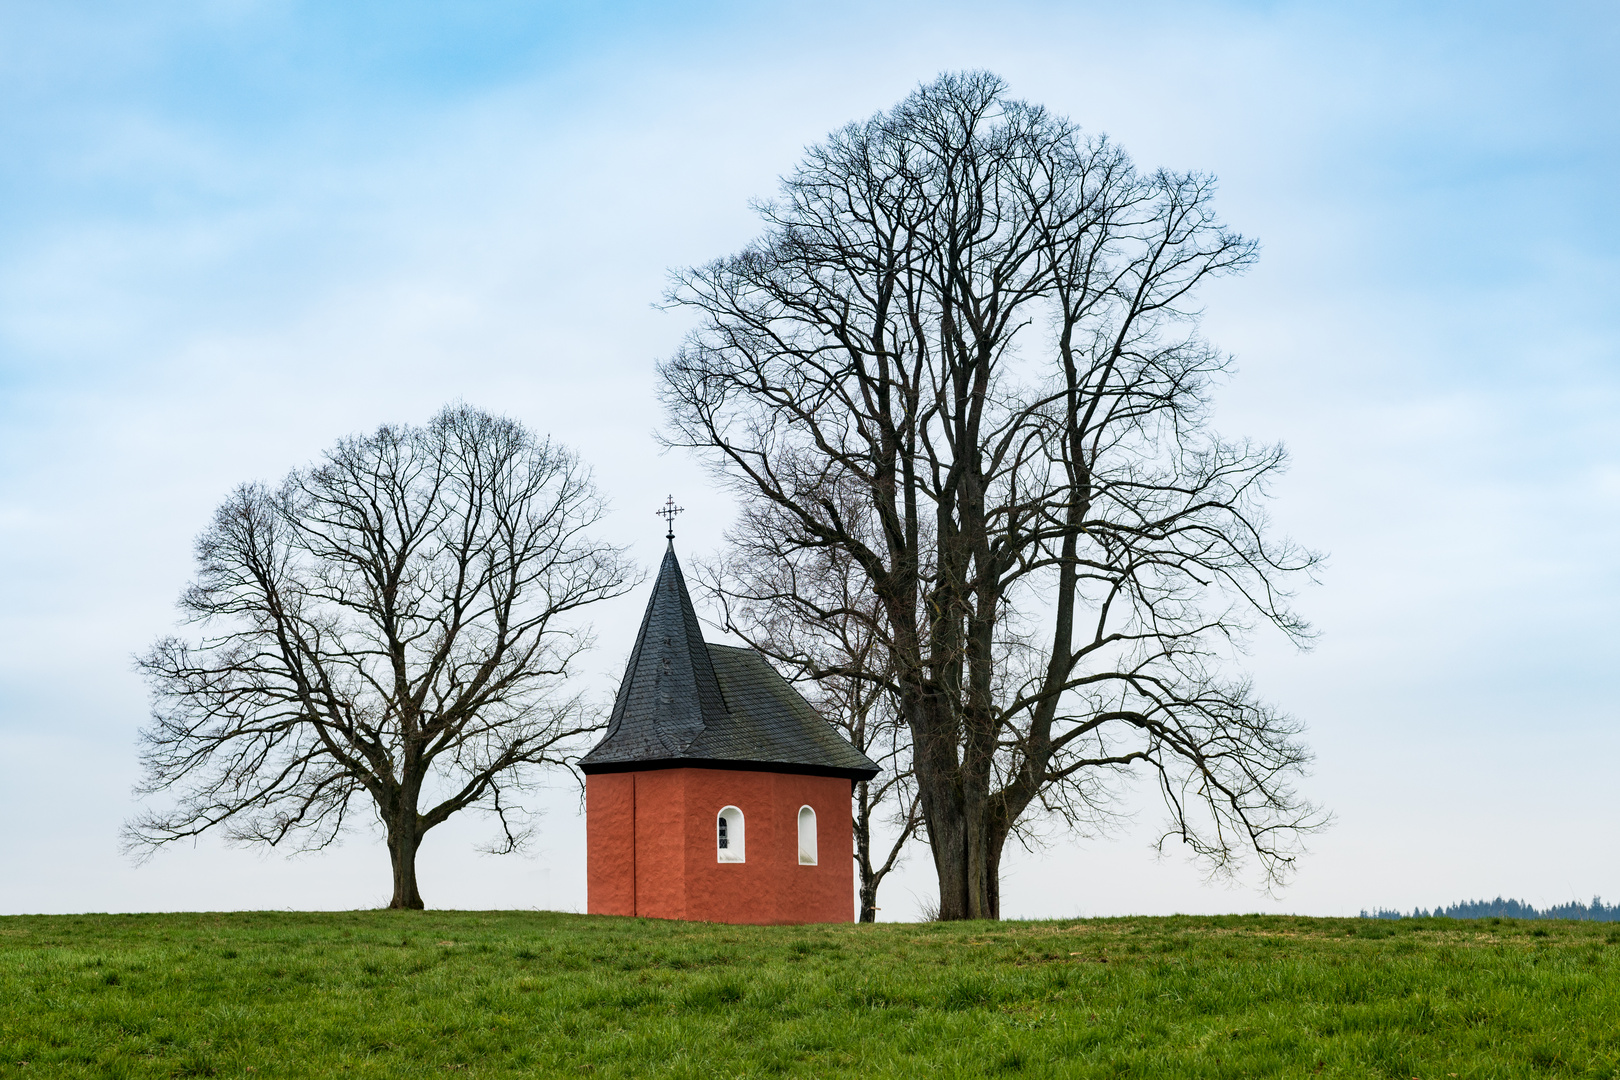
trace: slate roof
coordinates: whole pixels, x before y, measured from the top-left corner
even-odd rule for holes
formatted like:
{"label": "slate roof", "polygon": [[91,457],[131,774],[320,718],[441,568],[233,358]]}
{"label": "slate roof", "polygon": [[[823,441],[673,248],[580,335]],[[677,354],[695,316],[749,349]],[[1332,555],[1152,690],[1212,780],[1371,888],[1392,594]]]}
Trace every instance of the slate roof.
{"label": "slate roof", "polygon": [[603,738],[580,762],[583,772],[593,773],[687,766],[742,768],[866,779],[876,774],[879,768],[847,741],[755,650],[704,643],[672,544],[666,553]]}

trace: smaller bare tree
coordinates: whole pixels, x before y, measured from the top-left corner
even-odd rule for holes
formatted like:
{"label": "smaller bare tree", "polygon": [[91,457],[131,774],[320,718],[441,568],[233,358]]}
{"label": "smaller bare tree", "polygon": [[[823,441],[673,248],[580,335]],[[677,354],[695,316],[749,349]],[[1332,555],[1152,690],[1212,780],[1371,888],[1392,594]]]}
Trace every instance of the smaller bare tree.
{"label": "smaller bare tree", "polygon": [[[875,922],[879,885],[896,866],[907,844],[921,832],[922,816],[912,771],[909,733],[898,708],[897,689],[881,634],[882,615],[875,598],[865,589],[858,568],[844,552],[828,548],[781,560],[775,541],[784,526],[767,507],[750,506],[729,535],[730,555],[698,567],[697,586],[721,610],[724,628],[782,665],[817,709],[882,770],[876,778],[855,783],[852,820],[860,888],[860,922]],[[879,861],[874,853],[874,822],[886,824],[895,831]]]}
{"label": "smaller bare tree", "polygon": [[[881,771],[876,778],[855,783],[853,820],[860,900],[859,922],[874,922],[878,911],[877,894],[883,879],[894,869],[908,843],[922,832],[921,807],[916,798],[915,779],[911,768],[909,732],[902,722],[893,692],[885,679],[870,679],[851,674],[829,674],[817,681],[811,694],[812,700]],[[869,641],[838,641],[834,648],[849,645],[848,657],[857,665],[880,662]],[[876,850],[884,852],[881,863],[874,863],[874,821],[881,818],[894,831],[885,851],[880,843]]]}
{"label": "smaller bare tree", "polygon": [[633,574],[621,551],[586,535],[605,511],[586,468],[570,453],[507,419],[453,405],[424,427],[392,426],[341,441],[318,466],[293,471],[276,490],[252,483],[235,489],[196,544],[197,576],[179,603],[199,639],[162,638],[138,662],[154,693],[153,721],[142,733],[143,795],[176,792],[174,804],[139,815],[125,827],[126,845],[139,853],[219,827],[232,842],[321,848],[337,838],[363,792],[385,830],[393,871],[392,908],[422,909],[415,860],[424,834],[462,809],[494,814],[501,832],[490,851],[516,851],[530,832],[512,797],[532,783],[533,767],[559,764],[596,725],[594,714],[564,686],[572,661],[591,645],[590,629],[575,617],[581,607],[626,592]]}

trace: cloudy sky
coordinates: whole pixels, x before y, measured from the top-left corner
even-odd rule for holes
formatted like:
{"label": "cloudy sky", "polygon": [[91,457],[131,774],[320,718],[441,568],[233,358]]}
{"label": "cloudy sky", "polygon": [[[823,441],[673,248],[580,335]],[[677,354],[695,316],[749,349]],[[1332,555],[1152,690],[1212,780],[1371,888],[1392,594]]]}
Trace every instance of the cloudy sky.
{"label": "cloudy sky", "polygon": [[[1504,894],[1542,903],[1620,893],[1620,710],[1615,703],[1620,592],[1620,210],[1620,15],[1610,3],[677,4],[191,2],[156,4],[5,0],[0,6],[0,813],[0,912],[375,906],[389,896],[386,855],[363,829],[339,849],[296,859],[204,843],[134,867],[117,852],[147,703],[130,657],[173,626],[195,536],[229,488],[311,460],[338,437],[388,421],[420,421],[454,398],[507,413],[579,449],[616,507],[607,531],[649,565],[662,545],[653,509],[671,490],[684,505],[682,553],[697,558],[718,546],[731,509],[690,460],[656,451],[653,364],[681,339],[682,317],[653,309],[669,269],[735,251],[759,229],[748,206],[829,129],[889,106],[943,69],[990,68],[1031,98],[1123,143],[1140,164],[1215,172],[1225,219],[1263,243],[1260,267],[1207,293],[1209,336],[1239,359],[1216,418],[1224,433],[1286,441],[1295,461],[1274,508],[1281,528],[1331,557],[1321,583],[1300,598],[1323,638],[1308,655],[1262,640],[1251,662],[1262,690],[1308,722],[1317,762],[1306,791],[1336,813],[1287,891],[1266,896],[1249,880],[1209,883],[1179,854],[1153,858],[1154,805],[1106,837],[1061,835],[1011,859],[1003,892],[1009,916],[1272,910],[1328,915]],[[555,777],[534,851],[502,860],[473,852],[488,830],[474,820],[429,835],[421,888],[430,906],[584,908],[583,825],[571,780]],[[587,679],[604,694],[624,663],[645,591],[603,608]],[[882,897],[885,917],[910,918],[933,888],[926,852],[917,852]]]}

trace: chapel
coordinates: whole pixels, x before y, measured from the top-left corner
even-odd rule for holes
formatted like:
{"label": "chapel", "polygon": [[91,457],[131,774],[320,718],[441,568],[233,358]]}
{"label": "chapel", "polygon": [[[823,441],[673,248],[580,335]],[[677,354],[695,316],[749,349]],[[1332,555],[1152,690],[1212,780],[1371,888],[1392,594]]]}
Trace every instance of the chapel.
{"label": "chapel", "polygon": [[874,776],[879,768],[840,735],[758,651],[705,643],[670,538],[604,737],[580,762],[586,777],[588,911],[592,913],[750,924],[852,922],[854,914],[851,805],[854,782]]}

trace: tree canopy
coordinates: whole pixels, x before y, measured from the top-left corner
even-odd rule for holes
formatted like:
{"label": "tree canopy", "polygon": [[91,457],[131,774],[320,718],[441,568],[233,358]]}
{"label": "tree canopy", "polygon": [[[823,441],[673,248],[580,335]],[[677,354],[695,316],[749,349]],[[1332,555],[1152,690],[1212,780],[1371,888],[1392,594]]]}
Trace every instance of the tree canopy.
{"label": "tree canopy", "polygon": [[[1289,581],[1309,572],[1317,557],[1274,535],[1264,513],[1268,484],[1286,463],[1282,447],[1221,439],[1209,425],[1211,392],[1230,359],[1198,334],[1200,286],[1251,266],[1257,247],[1214,215],[1214,179],[1204,174],[1137,170],[1122,149],[1035,105],[1012,99],[993,74],[944,75],[892,109],[841,129],[809,151],[760,210],[764,231],[740,253],[677,273],[668,301],[699,316],[688,342],[661,366],[667,444],[698,451],[748,508],[734,539],[753,567],[774,563],[780,571],[732,583],[736,595],[767,599],[807,621],[864,620],[882,649],[879,663],[832,673],[883,681],[903,716],[945,918],[997,917],[1004,842],[1041,814],[1078,822],[1103,809],[1118,780],[1141,769],[1153,775],[1169,815],[1165,831],[1219,870],[1254,856],[1270,879],[1287,872],[1302,836],[1323,818],[1293,787],[1308,760],[1298,723],[1260,699],[1230,660],[1256,627],[1268,624],[1302,645],[1311,632],[1288,604]],[[825,564],[830,551],[850,563],[874,604],[824,605],[824,591],[778,587]]]}
{"label": "tree canopy", "polygon": [[145,795],[172,794],[170,805],[149,809],[126,826],[126,840],[139,851],[218,828],[232,841],[321,847],[338,837],[359,805],[374,811],[386,835],[395,877],[391,907],[421,908],[414,860],[424,834],[463,809],[492,813],[500,830],[491,850],[514,851],[528,835],[522,808],[512,800],[540,766],[559,765],[597,721],[567,680],[572,663],[592,642],[580,609],[627,590],[633,575],[621,552],[589,535],[605,510],[586,469],[573,454],[505,418],[454,405],[423,426],[389,426],[341,441],[315,466],[293,470],[278,487],[244,483],[222,504],[196,545],[197,576],[179,604],[196,637],[163,637],[139,661],[154,694],[152,723],[142,732]]}

